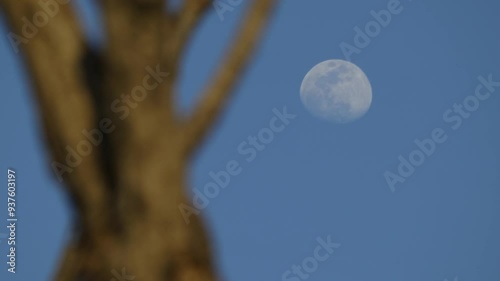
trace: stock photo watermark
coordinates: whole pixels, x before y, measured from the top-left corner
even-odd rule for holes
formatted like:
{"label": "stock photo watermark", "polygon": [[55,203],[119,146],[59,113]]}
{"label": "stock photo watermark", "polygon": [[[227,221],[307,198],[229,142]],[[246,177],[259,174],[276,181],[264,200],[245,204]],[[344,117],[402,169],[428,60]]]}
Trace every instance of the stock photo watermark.
{"label": "stock photo watermark", "polygon": [[379,11],[371,10],[370,14],[373,19],[366,23],[363,28],[356,26],[353,29],[355,33],[353,39],[352,44],[342,41],[339,46],[341,51],[344,56],[345,60],[350,61],[353,54],[361,54],[362,50],[369,46],[374,38],[380,35],[383,29],[388,27],[394,16],[398,15],[405,9],[399,0],[389,0],[385,9]]}
{"label": "stock photo watermark", "polygon": [[313,251],[311,255],[305,258],[297,264],[293,264],[291,267],[282,274],[281,279],[283,281],[293,281],[308,280],[314,272],[318,270],[320,264],[326,261],[334,252],[337,249],[342,245],[338,243],[334,243],[331,239],[331,235],[328,235],[325,240],[321,237],[317,237],[316,240],[318,244]]}
{"label": "stock photo watermark", "polygon": [[[65,163],[53,161],[51,165],[59,181],[62,182],[64,173],[71,173],[83,162],[84,158],[92,153],[93,149],[101,144],[104,138],[104,134],[110,134],[117,128],[110,118],[102,118],[99,122],[99,127],[87,131],[86,129],[82,130],[82,139],[74,148],[69,145],[65,147],[66,152]],[[158,64],[155,69],[149,66],[145,67],[148,74],[142,79],[142,85],[135,86],[128,95],[122,94],[120,98],[116,98],[111,104],[111,111],[116,114],[120,120],[126,119],[130,114],[133,109],[137,108],[138,104],[148,97],[149,92],[157,88],[169,74],[168,72],[162,72]]]}
{"label": "stock photo watermark", "polygon": [[126,273],[126,269],[125,267],[121,269],[121,274],[117,271],[115,269],[111,270],[111,272],[114,277],[115,278],[110,279],[110,281],[131,281],[135,279],[135,276]]}
{"label": "stock photo watermark", "polygon": [[16,209],[16,199],[17,177],[15,169],[8,168],[7,171],[7,211],[8,217],[6,221],[7,226],[6,227],[9,232],[7,236],[8,238],[7,244],[9,245],[7,258],[8,258],[7,264],[9,266],[7,270],[11,273],[16,273],[16,260],[17,258],[16,253],[17,253],[16,249],[17,225],[18,219]]}
{"label": "stock photo watermark", "polygon": [[[244,170],[239,161],[235,160],[231,160],[226,163],[225,168],[217,172],[210,171],[209,175],[212,180],[203,186],[202,192],[195,188],[192,189],[193,193],[192,201],[192,205],[188,205],[183,203],[178,206],[180,213],[188,225],[190,221],[189,217],[194,214],[198,215],[202,210],[209,206],[210,200],[216,198],[224,188],[228,187],[232,177],[239,175]],[[238,154],[245,157],[245,161],[249,163],[255,160],[259,153],[272,143],[276,135],[284,131],[291,121],[296,118],[295,114],[288,113],[286,105],[280,111],[276,108],[272,109],[273,114],[267,126],[259,130],[256,135],[252,135],[248,136],[247,140],[241,142],[237,148]]]}
{"label": "stock photo watermark", "polygon": [[49,23],[50,19],[54,18],[59,13],[60,9],[60,5],[64,5],[68,4],[72,0],[39,0],[38,3],[40,9],[36,12],[32,16],[31,20],[26,17],[21,18],[21,20],[24,24],[21,30],[23,34],[18,34],[10,32],[7,36],[15,53],[19,53],[19,46],[22,44],[28,44],[30,40],[34,38],[38,34],[39,30],[44,27]]}
{"label": "stock photo watermark", "polygon": [[[426,161],[430,157],[436,152],[438,147],[446,142],[449,137],[445,129],[438,127],[432,130],[429,137],[420,140],[415,138],[414,143],[416,148],[405,156],[401,155],[398,156],[399,163],[394,172],[388,170],[384,172],[384,177],[388,186],[392,192],[396,192],[396,185],[403,183],[416,172],[416,168],[422,166]],[[474,112],[480,108],[480,104],[490,98],[500,85],[500,81],[494,81],[491,73],[487,77],[481,76],[477,78],[479,82],[476,86],[474,94],[469,95],[464,98],[462,102],[454,104],[442,114],[443,121],[447,124],[449,124],[452,131],[458,130],[463,124],[465,120],[470,118]]]}
{"label": "stock photo watermark", "polygon": [[228,12],[232,12],[234,11],[236,7],[240,6],[243,2],[243,0],[214,0],[212,4],[221,22],[225,20],[224,14]]}

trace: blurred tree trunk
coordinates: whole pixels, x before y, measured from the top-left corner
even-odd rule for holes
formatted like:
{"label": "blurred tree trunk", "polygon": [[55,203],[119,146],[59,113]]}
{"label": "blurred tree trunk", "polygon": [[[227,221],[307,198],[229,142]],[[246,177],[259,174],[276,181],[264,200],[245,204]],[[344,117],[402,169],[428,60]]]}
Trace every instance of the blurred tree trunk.
{"label": "blurred tree trunk", "polygon": [[[211,258],[210,243],[199,216],[191,216],[188,225],[178,209],[179,204],[188,202],[185,195],[186,173],[191,156],[204,139],[219,116],[250,59],[277,0],[258,0],[252,1],[237,33],[218,69],[188,117],[180,116],[175,108],[176,86],[183,51],[197,25],[213,4],[210,0],[184,0],[178,11],[169,11],[165,0],[99,0],[106,36],[103,50],[94,51],[89,48],[78,21],[72,4],[67,0],[0,0],[0,6],[12,30],[8,37],[14,48],[19,47],[23,53],[40,108],[46,139],[53,157],[52,167],[62,179],[76,211],[74,240],[67,246],[55,281],[107,281],[111,280],[170,281],[200,281],[219,280]],[[81,157],[69,156],[71,149],[86,154]]]}

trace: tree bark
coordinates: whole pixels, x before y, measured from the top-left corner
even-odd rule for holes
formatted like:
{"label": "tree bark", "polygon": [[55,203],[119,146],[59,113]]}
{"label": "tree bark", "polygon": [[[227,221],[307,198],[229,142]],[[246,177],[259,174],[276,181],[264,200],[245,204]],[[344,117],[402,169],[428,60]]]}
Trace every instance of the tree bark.
{"label": "tree bark", "polygon": [[[65,172],[64,183],[76,210],[75,235],[65,250],[59,271],[54,278],[58,281],[107,281],[111,280],[170,281],[211,281],[219,280],[211,257],[210,240],[200,216],[192,216],[188,225],[178,210],[179,204],[187,204],[186,187],[187,172],[192,154],[200,145],[225,107],[229,98],[248,63],[277,0],[256,0],[251,3],[246,17],[242,21],[235,40],[210,83],[202,94],[192,113],[186,118],[179,115],[175,107],[176,85],[183,52],[193,31],[211,5],[210,0],[185,0],[179,11],[168,11],[164,0],[101,0],[106,42],[103,51],[96,51],[89,48],[71,5],[47,0],[58,7],[57,14],[21,47],[40,108],[45,136],[54,162],[68,164],[68,148],[77,149],[85,138],[82,132],[102,128],[102,120],[110,120],[114,132],[107,134],[103,132],[101,140],[82,161]],[[38,0],[0,0],[0,5],[14,34],[22,35],[26,24],[24,18],[32,19],[35,13],[41,10]]]}

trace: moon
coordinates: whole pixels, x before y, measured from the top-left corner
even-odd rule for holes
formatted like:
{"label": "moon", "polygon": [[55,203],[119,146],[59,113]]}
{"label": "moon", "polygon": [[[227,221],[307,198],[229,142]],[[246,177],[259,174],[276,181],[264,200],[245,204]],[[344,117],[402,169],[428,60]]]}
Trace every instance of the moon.
{"label": "moon", "polygon": [[372,98],[372,89],[369,80],[363,71],[357,66],[350,62],[342,60],[327,60],[316,65],[307,73],[302,82],[300,92],[300,97],[302,102],[306,108],[312,115],[325,120],[336,123],[343,124],[352,122],[364,116],[371,106]]}

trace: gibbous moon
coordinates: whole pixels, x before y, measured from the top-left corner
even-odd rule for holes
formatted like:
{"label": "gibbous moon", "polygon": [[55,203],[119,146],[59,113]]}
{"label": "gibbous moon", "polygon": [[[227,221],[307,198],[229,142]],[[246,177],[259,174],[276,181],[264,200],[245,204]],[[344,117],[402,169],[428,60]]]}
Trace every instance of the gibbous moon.
{"label": "gibbous moon", "polygon": [[342,60],[327,60],[316,65],[308,72],[303,80],[300,91],[301,100],[304,105],[311,114],[319,118],[336,123],[348,123],[356,120],[360,118],[369,110],[372,100],[372,89],[368,78],[360,68],[350,62]]}

